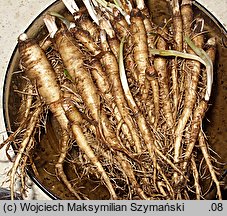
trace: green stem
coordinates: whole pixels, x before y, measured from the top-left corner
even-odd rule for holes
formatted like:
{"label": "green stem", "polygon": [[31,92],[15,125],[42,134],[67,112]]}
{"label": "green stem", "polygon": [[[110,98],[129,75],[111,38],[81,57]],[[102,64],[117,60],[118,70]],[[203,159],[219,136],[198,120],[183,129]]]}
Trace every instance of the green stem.
{"label": "green stem", "polygon": [[213,65],[212,61],[207,53],[202,49],[197,47],[193,42],[187,35],[185,38],[186,43],[191,47],[191,48],[205,63],[207,74],[207,87],[205,96],[205,100],[208,101],[210,101],[209,100],[211,93],[213,81]]}
{"label": "green stem", "polygon": [[50,15],[58,18],[66,25],[67,29],[69,29],[75,27],[75,24],[69,21],[63,16],[60,14],[56,12],[49,12]]}
{"label": "green stem", "polygon": [[198,61],[203,64],[206,65],[206,62],[201,58],[193,54],[184,53],[179,51],[171,50],[166,50],[154,49],[150,49],[150,53],[154,55],[158,55],[167,57],[171,56],[175,57],[179,57],[187,59],[195,60]]}
{"label": "green stem", "polygon": [[212,85],[213,81],[213,64],[210,58],[206,52],[204,50],[197,47],[196,46],[191,40],[190,38],[186,36],[185,39],[186,42],[192,49],[196,54],[197,55],[186,53],[185,53],[173,50],[164,50],[154,49],[150,49],[150,53],[154,55],[167,56],[179,57],[198,61],[203,64],[206,68],[207,74],[207,87],[205,97],[204,99],[208,102],[211,94]]}

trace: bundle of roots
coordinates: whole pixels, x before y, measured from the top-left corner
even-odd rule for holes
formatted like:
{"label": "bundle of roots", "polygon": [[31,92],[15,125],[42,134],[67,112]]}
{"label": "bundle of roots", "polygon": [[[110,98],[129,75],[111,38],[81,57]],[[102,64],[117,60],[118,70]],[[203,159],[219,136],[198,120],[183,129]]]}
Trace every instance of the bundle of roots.
{"label": "bundle of roots", "polygon": [[[37,171],[31,153],[39,144],[41,128],[45,128],[47,114],[51,112],[60,127],[60,151],[55,167],[57,177],[77,199],[89,199],[89,194],[85,194],[67,175],[64,169],[64,163],[71,163],[78,175],[96,179],[108,189],[111,199],[204,199],[211,190],[215,191],[217,199],[221,199],[221,193],[218,170],[215,166],[215,161],[211,154],[207,139],[202,127],[202,122],[209,105],[213,79],[213,64],[215,60],[216,44],[215,38],[207,38],[203,18],[193,18],[192,2],[188,0],[171,0],[172,18],[164,22],[162,26],[158,26],[153,22],[147,6],[143,0],[117,0],[113,1],[97,0],[83,0],[83,6],[79,7],[73,0],[63,0],[64,4],[73,15],[74,21],[70,20],[55,12],[51,12],[43,18],[49,33],[44,41],[35,41],[23,33],[19,37],[20,66],[26,85],[20,92],[22,96],[18,129],[1,145],[14,145],[16,153],[10,173],[10,186],[13,199],[15,179],[19,177],[22,183],[22,189],[25,189],[25,167],[30,164],[35,174]],[[204,189],[201,184],[206,180],[210,186]],[[69,155],[73,148],[73,155]]]}

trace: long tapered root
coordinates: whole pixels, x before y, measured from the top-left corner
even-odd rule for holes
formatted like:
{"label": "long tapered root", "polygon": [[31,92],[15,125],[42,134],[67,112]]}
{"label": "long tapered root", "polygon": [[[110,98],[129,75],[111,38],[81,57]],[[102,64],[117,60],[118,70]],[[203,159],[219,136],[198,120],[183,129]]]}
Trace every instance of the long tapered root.
{"label": "long tapered root", "polygon": [[[204,121],[211,97],[216,53],[216,39],[208,35],[204,30],[205,22],[199,15],[194,19],[192,0],[177,0],[167,1],[171,8],[171,18],[158,25],[154,21],[146,0],[83,0],[79,6],[75,0],[62,0],[66,7],[73,16],[69,19],[51,10],[43,19],[49,34],[44,35],[45,39],[36,41],[23,33],[18,38],[18,45],[20,56],[20,68],[22,73],[15,73],[27,84],[18,86],[15,92],[22,101],[15,124],[17,128],[0,146],[9,149],[11,142],[15,148],[15,158],[10,174],[11,196],[13,200],[15,182],[19,175],[23,193],[27,190],[25,174],[27,164],[31,165],[36,176],[42,179],[41,173],[45,172],[45,177],[50,175],[62,185],[73,198],[80,199],[108,198],[113,199],[203,199],[209,193],[216,193],[216,198],[222,199],[219,174],[223,165],[215,166],[218,161],[209,147],[209,137],[203,133]],[[49,131],[56,133],[57,141],[50,145],[55,153],[51,157],[51,171],[36,164],[42,155],[35,152]],[[59,147],[55,145],[59,139]],[[49,128],[49,123],[54,126]]]}
{"label": "long tapered root", "polygon": [[68,179],[64,171],[63,165],[66,158],[66,156],[69,146],[68,147],[69,141],[68,131],[64,131],[62,136],[61,147],[61,153],[58,159],[58,161],[55,166],[57,174],[57,176],[61,179],[72,194],[74,194],[75,197],[80,200],[81,198],[81,197],[71,184]]}
{"label": "long tapered root", "polygon": [[205,138],[203,132],[201,131],[199,135],[199,145],[206,162],[207,165],[213,181],[215,183],[217,191],[217,197],[220,201],[222,198],[222,196],[220,186],[220,182],[218,181],[216,173],[211,161],[210,155],[208,151],[208,147],[207,147]]}
{"label": "long tapered root", "polygon": [[20,145],[19,151],[16,156],[15,160],[13,164],[13,166],[10,172],[10,182],[11,198],[13,201],[14,197],[14,186],[16,173],[19,165],[20,165],[21,159],[24,153],[26,148],[29,143],[32,136],[39,120],[40,115],[42,111],[42,107],[38,107],[36,111],[34,112],[32,117],[30,121],[31,122],[28,126],[26,131],[23,137],[23,140]]}

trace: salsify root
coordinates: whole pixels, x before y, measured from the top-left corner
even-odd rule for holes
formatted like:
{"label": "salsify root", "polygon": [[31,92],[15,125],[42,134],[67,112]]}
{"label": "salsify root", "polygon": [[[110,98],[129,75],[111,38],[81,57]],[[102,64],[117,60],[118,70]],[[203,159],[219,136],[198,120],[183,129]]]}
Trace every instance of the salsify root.
{"label": "salsify root", "polygon": [[[200,62],[192,60],[190,61],[186,61],[187,67],[189,67],[189,71],[186,75],[185,84],[186,88],[185,97],[185,101],[184,108],[180,117],[178,121],[178,123],[175,130],[175,138],[174,149],[175,147],[174,156],[174,162],[178,164],[181,153],[181,149],[182,145],[181,143],[184,130],[187,123],[191,115],[196,101],[197,95],[197,88],[198,84],[199,76],[201,72],[201,66]],[[203,35],[199,35],[193,38],[196,47],[201,48],[203,45]],[[177,174],[175,174],[174,177],[177,182],[177,176],[176,178]],[[195,53],[191,50],[189,50],[189,53]]]}
{"label": "salsify root", "polygon": [[[79,51],[78,47],[75,46],[77,45],[72,44],[73,39],[72,38],[70,43],[70,37],[71,39],[70,35],[64,37],[64,35],[59,35],[57,41],[59,49],[59,51],[67,68],[70,73],[71,71],[71,77],[76,77],[74,76],[73,71],[77,70],[78,72],[78,78],[79,80],[79,76],[85,76],[88,71],[86,72],[83,66],[83,62],[79,61],[73,61],[75,62],[70,61],[69,56],[73,56],[72,60],[73,59],[77,56],[77,53],[82,59],[82,55]],[[101,114],[102,112],[100,110],[101,123],[104,136],[104,139],[108,139],[108,143],[110,143],[110,147],[115,149],[120,148],[120,147],[117,140],[114,144],[114,139],[116,139],[115,135],[112,131],[111,133],[111,128],[110,126],[104,127],[103,123],[106,122],[108,125],[108,121],[106,117],[104,115],[105,121],[102,120],[102,116]],[[81,90],[82,85],[84,89],[86,88],[85,87],[94,85],[91,83],[89,84],[82,84],[84,85],[79,84],[81,87],[77,85]],[[80,93],[82,97],[85,101],[90,99],[85,99],[87,96],[82,92],[80,92]],[[98,115],[92,115],[95,120],[97,121],[99,120],[97,116]],[[97,110],[100,108],[94,107],[90,109],[93,111]],[[85,79],[89,78],[91,81],[90,76],[85,78],[81,77],[81,78],[85,83]],[[116,196],[114,196],[113,191],[110,190],[111,194],[115,200]],[[129,178],[130,182],[132,178],[132,171]],[[101,173],[101,163],[98,167],[100,171]],[[105,178],[103,179],[107,179],[106,175],[102,174]],[[88,105],[86,106],[91,107],[91,105],[89,106],[89,103],[88,103],[84,102]],[[106,183],[109,189],[109,187],[110,183]],[[96,103],[94,102],[95,103],[90,103],[92,106]],[[95,165],[98,164],[96,161],[94,161]],[[135,177],[134,177],[132,181],[135,182]],[[65,50],[64,48],[67,44],[67,48]],[[91,93],[89,97],[93,98],[92,97]],[[131,166],[127,165],[128,169]],[[97,95],[97,94],[93,97],[94,99]],[[92,93],[89,91],[87,91],[88,89],[85,91]],[[67,53],[67,49],[69,50]],[[90,148],[89,153],[91,150]],[[66,43],[66,45],[63,44]],[[62,33],[57,33],[60,34]],[[94,100],[97,101],[99,100]],[[126,174],[128,177],[127,173]]]}
{"label": "salsify root", "polygon": [[185,170],[187,166],[188,162],[189,161],[198,137],[199,133],[201,129],[202,123],[202,121],[207,109],[207,102],[202,100],[196,108],[194,112],[193,117],[191,123],[192,127],[191,125],[190,138],[190,139],[187,145],[184,157],[183,168],[183,170]]}
{"label": "salsify root", "polygon": [[64,160],[65,162],[67,151],[68,153],[69,143],[68,145],[69,141],[70,138],[68,134],[68,131],[62,131],[61,144],[60,156],[59,157],[57,162],[55,166],[56,170],[57,176],[60,176],[61,180],[62,180],[69,190],[76,198],[80,200],[81,198],[81,196],[79,194],[73,187],[69,182],[63,168]]}
{"label": "salsify root", "polygon": [[[37,89],[41,97],[45,104],[49,106],[51,111],[56,118],[60,125],[62,132],[67,131],[68,127],[68,123],[69,123],[61,104],[61,93],[60,88],[56,80],[55,72],[54,71],[44,52],[35,41],[28,39],[26,35],[22,34],[19,38],[19,49],[22,60],[22,63],[26,71],[26,75],[30,78],[33,83],[39,83]],[[57,169],[59,177],[61,178],[71,192],[72,191],[79,198],[76,191],[72,187],[70,183],[67,179],[63,171],[63,163],[66,156],[67,146],[67,141],[63,141],[64,146],[61,149],[65,151],[61,151],[57,165]]]}
{"label": "salsify root", "polygon": [[[112,132],[111,131],[111,127],[108,123],[108,121],[103,112],[103,116],[102,114],[102,110],[100,113],[102,129],[104,135],[104,139],[106,139],[109,144],[110,142],[110,147],[114,149],[120,149],[121,146],[119,146],[118,141],[119,140],[116,140],[115,134]],[[73,70],[80,69],[80,67],[82,71],[82,64],[83,63],[79,63],[79,61],[77,65],[75,61],[73,65],[73,63],[71,62],[67,62],[66,58],[66,54],[64,53],[67,51],[62,49],[64,48],[60,48],[63,46],[63,42],[59,39],[58,38],[59,44],[60,45],[62,46],[58,48],[61,54],[63,57],[63,61],[67,67],[69,71],[73,71],[70,67],[72,67],[75,65],[77,67]],[[73,49],[71,56],[76,55],[77,53],[81,55],[81,53],[78,53],[78,49],[74,48],[74,46],[70,49]],[[132,173],[133,173],[132,171],[129,177],[129,180],[133,179],[132,182],[135,182],[135,178],[136,177],[132,178]],[[98,118],[94,115],[93,114],[94,119],[98,121]],[[69,40],[70,36],[66,37],[65,36],[65,40]],[[113,192],[110,191],[113,198],[115,198],[117,197],[114,197]],[[83,71],[79,72],[83,77]],[[92,84],[90,83],[90,84],[85,85],[83,86],[88,86]],[[82,98],[85,100],[82,93]],[[131,166],[127,165],[128,169]],[[75,77],[73,74],[70,76]],[[70,53],[68,53],[67,56],[68,57]],[[104,179],[106,179],[107,176],[106,175]],[[104,122],[106,122],[105,126],[104,123]],[[99,169],[101,169],[100,167],[99,165]],[[109,187],[107,183],[108,189]],[[92,50],[91,48],[88,49]],[[126,165],[122,166],[125,167],[125,166]],[[141,194],[141,193],[142,192],[138,193]],[[83,80],[85,79],[84,77]],[[128,177],[127,173],[126,174]],[[69,68],[69,64],[70,66]],[[116,141],[114,141],[115,139]],[[89,108],[89,105],[88,106]],[[110,183],[109,184],[110,186]],[[137,184],[138,186],[138,183]]]}
{"label": "salsify root", "polygon": [[23,140],[20,145],[18,152],[14,161],[13,166],[10,172],[10,182],[11,198],[13,201],[14,197],[14,185],[15,181],[14,181],[18,167],[21,161],[21,159],[30,140],[33,135],[34,132],[41,115],[42,111],[42,107],[40,105],[34,112],[30,120],[30,123],[27,127],[27,129],[25,133],[24,132]]}
{"label": "salsify root", "polygon": [[217,197],[220,201],[222,198],[221,190],[220,188],[220,184],[217,178],[217,176],[214,168],[211,161],[210,155],[208,151],[208,149],[204,135],[202,131],[202,129],[199,134],[199,146],[205,159],[207,165],[213,181],[215,183],[217,191]]}
{"label": "salsify root", "polygon": [[95,156],[94,152],[88,143],[86,139],[80,126],[81,122],[82,122],[82,118],[78,110],[73,106],[66,102],[68,100],[65,100],[63,104],[64,109],[68,118],[71,123],[71,129],[74,137],[77,143],[77,144],[80,148],[88,157],[91,161],[97,168],[97,169],[100,174],[106,185],[109,190],[112,199],[117,199],[117,196],[111,182],[104,169],[102,165],[99,161],[97,157]]}
{"label": "salsify root", "polygon": [[[183,49],[183,23],[180,8],[179,0],[174,0],[172,1],[173,19],[173,33],[174,41],[173,48],[178,51],[182,51]],[[173,94],[172,92],[173,97],[173,101],[174,113],[173,117],[176,118],[178,108],[179,98],[179,93],[178,74],[178,63],[177,58],[176,58],[172,60],[172,65],[171,72],[173,85],[172,83],[172,88]]]}
{"label": "salsify root", "polygon": [[[167,62],[165,58],[160,57],[156,57],[154,60],[154,67],[157,72],[159,81],[160,89],[160,97],[162,102],[163,110],[166,121],[166,123],[170,129],[172,129],[174,122],[173,123],[172,104],[170,98],[169,86],[168,77],[167,66]],[[160,49],[165,50],[167,45],[165,40],[164,39],[160,37],[158,40],[157,44],[157,48]]]}
{"label": "salsify root", "polygon": [[[22,100],[17,121],[18,128],[0,145],[1,149],[5,144],[8,151],[11,142],[15,149],[15,159],[10,174],[10,183],[12,200],[16,176],[20,177],[22,187],[21,192],[26,193],[26,166],[31,165],[36,177],[42,168],[37,166],[34,152],[42,138],[43,133],[49,130],[49,119],[51,124],[53,119],[57,121],[59,144],[56,153],[54,168],[55,176],[75,199],[87,199],[91,198],[87,184],[96,191],[100,186],[104,188],[104,194],[113,199],[201,199],[214,188],[218,199],[222,198],[217,168],[214,163],[208,142],[202,129],[204,119],[212,93],[214,63],[216,54],[216,39],[208,36],[204,29],[204,20],[199,17],[194,19],[192,0],[173,0],[168,2],[172,8],[172,18],[157,25],[148,8],[147,0],[84,0],[80,2],[72,0],[62,0],[73,17],[67,18],[53,11],[43,17],[49,33],[37,42],[23,34],[19,36],[20,67],[23,73],[18,73],[26,84],[23,88],[15,91]],[[89,180],[83,189],[83,181]],[[206,184],[210,184],[207,190]]]}
{"label": "salsify root", "polygon": [[[130,115],[129,110],[126,105],[127,105],[121,83],[120,78],[118,64],[117,60],[114,55],[110,52],[108,52],[108,49],[104,48],[105,53],[102,57],[101,61],[104,66],[104,67],[109,78],[109,82],[112,83],[112,93],[114,96],[116,104],[123,119],[127,125],[129,129],[133,139],[136,148],[138,153],[141,153],[141,145],[140,136],[137,130],[134,122]],[[103,40],[105,40],[104,38],[103,36]]]}
{"label": "salsify root", "polygon": [[[74,42],[73,44],[74,39],[70,35],[63,32],[65,30],[61,30],[56,33],[55,37],[58,50],[63,60],[63,62],[71,76],[81,96],[88,108],[90,112],[93,119],[99,124],[100,118],[100,103],[96,88],[89,72],[83,65],[83,55],[79,49],[79,48]],[[101,174],[110,192],[113,199],[116,199],[116,195],[108,177],[103,168],[101,164],[95,156],[90,146],[85,141],[86,138],[82,136],[80,128],[79,130],[79,125],[76,124],[75,126],[72,126],[73,133],[79,147],[83,152],[86,148],[89,150],[84,152],[96,167]],[[74,117],[76,120],[80,113],[75,109],[71,108],[75,114],[68,114],[68,118],[71,119],[72,122]],[[78,135],[76,132],[76,128],[78,128]],[[76,138],[81,136],[81,140]],[[50,23],[54,26],[54,23]],[[82,144],[84,141],[84,145]]]}
{"label": "salsify root", "polygon": [[149,67],[148,51],[147,36],[145,27],[143,21],[141,12],[138,10],[134,9],[131,14],[131,29],[132,35],[133,55],[138,73],[138,83],[141,90],[142,98],[144,98],[144,100],[146,100],[148,95],[148,88],[151,86],[146,84],[146,82],[149,83],[146,79],[146,71]]}
{"label": "salsify root", "polygon": [[196,164],[194,156],[192,156],[191,159],[192,168],[194,180],[195,191],[196,195],[196,199],[199,200],[201,199],[201,187],[199,183],[199,175]]}

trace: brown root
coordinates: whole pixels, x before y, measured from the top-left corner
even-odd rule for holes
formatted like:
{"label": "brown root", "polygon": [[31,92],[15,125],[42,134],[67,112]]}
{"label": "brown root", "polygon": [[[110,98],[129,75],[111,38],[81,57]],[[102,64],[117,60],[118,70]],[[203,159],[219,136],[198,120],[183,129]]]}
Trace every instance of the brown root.
{"label": "brown root", "polygon": [[210,154],[209,154],[205,138],[203,133],[202,130],[199,134],[199,146],[205,159],[207,165],[213,181],[215,183],[217,191],[217,197],[220,201],[222,198],[222,196],[220,186],[220,182],[218,181],[216,173],[211,161]]}
{"label": "brown root", "polygon": [[26,131],[23,136],[23,140],[21,143],[12,168],[10,172],[10,182],[11,198],[13,201],[14,197],[14,186],[16,173],[18,168],[21,161],[21,159],[29,142],[31,138],[34,133],[34,131],[40,118],[41,113],[42,111],[42,107],[39,106],[34,112],[33,115],[30,120],[30,124],[27,127]]}

